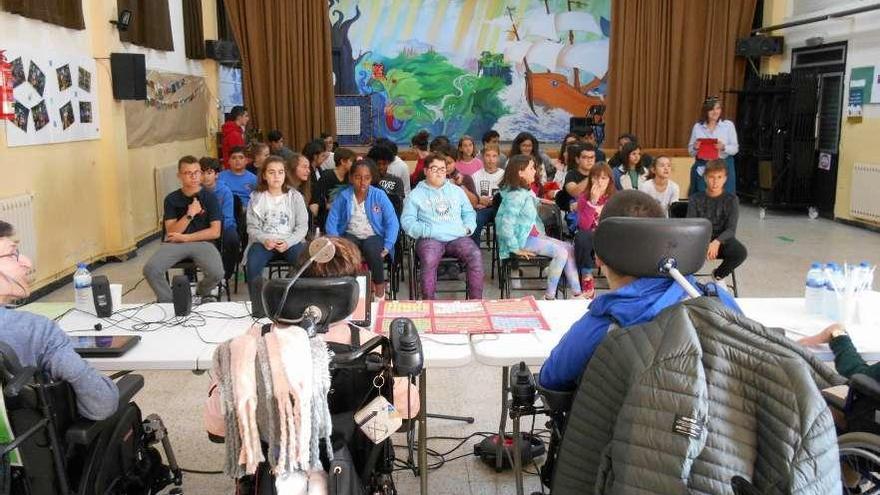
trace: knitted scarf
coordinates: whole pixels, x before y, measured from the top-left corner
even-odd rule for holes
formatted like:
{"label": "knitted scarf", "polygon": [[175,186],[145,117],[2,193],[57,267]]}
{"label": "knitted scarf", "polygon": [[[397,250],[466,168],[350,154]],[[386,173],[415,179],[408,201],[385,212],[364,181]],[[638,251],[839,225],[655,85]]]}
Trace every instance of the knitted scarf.
{"label": "knitted scarf", "polygon": [[229,477],[238,478],[246,474],[243,466],[237,462],[241,446],[233,389],[233,377],[230,366],[231,355],[228,341],[221,344],[216,348],[213,358],[213,371],[218,378],[218,383],[220,390],[221,404],[225,425],[225,447],[226,455],[224,471]]}
{"label": "knitted scarf", "polygon": [[257,337],[250,334],[244,334],[232,340],[229,346],[231,353],[231,370],[233,377],[233,390],[238,418],[241,441],[241,450],[238,462],[245,465],[246,474],[255,474],[258,463],[264,461],[256,415],[257,402],[256,369]]}
{"label": "knitted scarf", "polygon": [[261,433],[260,437],[268,443],[268,463],[274,469],[277,464],[279,452],[279,420],[278,409],[275,403],[275,393],[272,378],[271,367],[266,340],[258,337],[257,344],[257,368],[256,366],[258,400],[257,409],[257,420]]}
{"label": "knitted scarf", "polygon": [[330,438],[332,431],[332,422],[327,398],[331,385],[331,379],[329,370],[330,360],[330,352],[324,340],[318,337],[310,339],[311,355],[311,361],[313,368],[312,409],[312,427],[311,442],[309,446],[310,456],[312,463],[310,467],[314,469],[321,469],[319,446],[320,440],[324,439],[328,460],[333,460],[332,445]]}
{"label": "knitted scarf", "polygon": [[281,358],[288,383],[293,395],[299,399],[294,405],[300,418],[300,424],[296,431],[291,433],[295,440],[287,445],[289,462],[294,469],[307,470],[310,465],[310,447],[313,419],[312,413],[313,383],[313,367],[309,338],[303,330],[297,327],[280,328],[276,327],[273,331],[278,341]]}

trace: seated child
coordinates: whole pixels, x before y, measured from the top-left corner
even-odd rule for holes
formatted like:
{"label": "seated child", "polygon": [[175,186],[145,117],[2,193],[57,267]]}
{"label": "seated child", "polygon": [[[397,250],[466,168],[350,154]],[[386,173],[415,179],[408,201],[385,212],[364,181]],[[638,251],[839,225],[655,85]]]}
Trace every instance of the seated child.
{"label": "seated child", "polygon": [[612,196],[617,192],[614,186],[612,172],[609,166],[603,163],[599,163],[592,167],[588,175],[588,183],[584,192],[578,195],[575,210],[577,225],[574,243],[574,250],[576,254],[576,263],[580,273],[580,287],[586,298],[592,298],[595,293],[595,283],[593,277],[593,233],[598,225],[598,221],[605,205]]}
{"label": "seated child", "polygon": [[669,208],[672,203],[680,199],[680,189],[678,184],[670,179],[672,169],[670,157],[660,155],[650,165],[650,178],[644,183],[640,189],[648,194],[658,201],[668,214]]}

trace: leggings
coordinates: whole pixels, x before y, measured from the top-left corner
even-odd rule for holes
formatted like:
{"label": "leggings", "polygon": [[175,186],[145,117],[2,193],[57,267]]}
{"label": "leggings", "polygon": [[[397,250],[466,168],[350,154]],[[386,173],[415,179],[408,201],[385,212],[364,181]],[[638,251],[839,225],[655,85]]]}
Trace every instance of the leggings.
{"label": "leggings", "polygon": [[576,296],[581,293],[577,269],[575,265],[573,249],[571,245],[562,241],[545,236],[529,236],[526,241],[524,249],[543,256],[551,257],[552,260],[547,269],[547,283],[546,296],[555,297],[560,278],[564,271],[568,283]]}

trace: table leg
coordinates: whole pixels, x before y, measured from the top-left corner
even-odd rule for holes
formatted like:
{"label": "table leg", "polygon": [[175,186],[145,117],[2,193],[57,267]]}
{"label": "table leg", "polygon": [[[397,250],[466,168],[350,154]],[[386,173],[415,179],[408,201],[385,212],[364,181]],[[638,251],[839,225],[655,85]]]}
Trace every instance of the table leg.
{"label": "table leg", "polygon": [[420,411],[418,417],[418,424],[419,428],[418,433],[418,463],[420,482],[420,495],[426,495],[428,491],[427,435],[427,419],[426,412],[427,408],[426,395],[427,384],[426,371],[424,367],[419,377],[419,389]]}
{"label": "table leg", "polygon": [[511,418],[513,425],[513,468],[515,476],[516,491],[517,495],[523,495],[523,482],[522,459],[520,444],[520,418],[518,414]]}
{"label": "table leg", "polygon": [[501,414],[499,428],[495,467],[496,472],[501,472],[503,464],[506,422],[508,410],[508,392],[509,370],[508,366],[502,367],[501,404]]}

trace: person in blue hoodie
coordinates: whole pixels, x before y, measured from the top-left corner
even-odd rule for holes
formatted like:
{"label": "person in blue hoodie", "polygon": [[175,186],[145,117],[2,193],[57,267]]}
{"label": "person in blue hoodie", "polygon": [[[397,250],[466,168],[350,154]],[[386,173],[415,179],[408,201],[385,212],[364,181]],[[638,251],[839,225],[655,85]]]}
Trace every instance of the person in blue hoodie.
{"label": "person in blue hoodie", "polygon": [[385,191],[371,185],[373,177],[377,176],[375,163],[369,158],[356,161],[348,173],[351,185],[339,191],[328,213],[325,228],[327,235],[347,238],[358,247],[370,268],[374,296],[378,299],[384,298],[385,286],[384,258],[393,257],[395,244],[399,233],[399,224],[394,207]]}
{"label": "person in blue hoodie", "polygon": [[407,197],[401,217],[401,225],[406,233],[416,241],[416,251],[422,267],[421,276],[422,295],[426,299],[435,299],[438,261],[445,255],[454,256],[466,265],[469,299],[481,299],[483,290],[483,275],[482,256],[479,248],[470,237],[476,227],[476,213],[462,188],[446,179],[446,162],[437,154],[428,154],[424,161],[425,180],[420,182]]}
{"label": "person in blue hoodie", "polygon": [[234,199],[231,190],[224,184],[218,181],[221,168],[219,160],[209,157],[202,157],[199,161],[202,173],[201,178],[202,186],[207,190],[214,193],[219,204],[222,217],[221,226],[222,230],[221,237],[222,247],[221,254],[224,270],[224,279],[228,280],[232,275],[238,263],[241,259],[241,243],[234,208]]}
{"label": "person in blue hoodie", "polygon": [[[622,328],[650,321],[666,308],[684,300],[687,295],[683,288],[671,278],[639,278],[622,274],[605,264],[597,256],[596,260],[606,274],[611,291],[601,295],[592,301],[586,314],[572,326],[553,350],[541,369],[539,381],[543,387],[553,390],[574,390],[582,374],[593,354],[608,332],[609,326],[613,323]],[[600,221],[610,217],[642,217],[663,218],[665,214],[661,206],[650,196],[643,192],[631,190],[618,192],[606,203],[600,216]],[[740,311],[733,299],[725,290],[716,290],[721,302],[734,309]],[[694,277],[687,277],[692,285],[696,286]]]}

